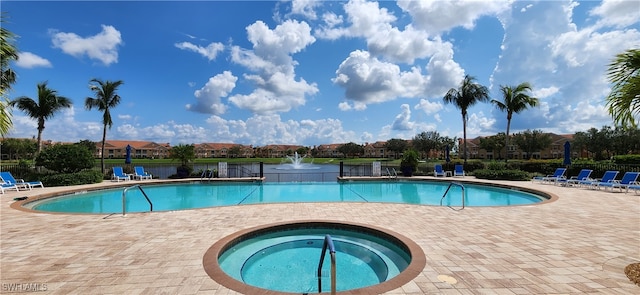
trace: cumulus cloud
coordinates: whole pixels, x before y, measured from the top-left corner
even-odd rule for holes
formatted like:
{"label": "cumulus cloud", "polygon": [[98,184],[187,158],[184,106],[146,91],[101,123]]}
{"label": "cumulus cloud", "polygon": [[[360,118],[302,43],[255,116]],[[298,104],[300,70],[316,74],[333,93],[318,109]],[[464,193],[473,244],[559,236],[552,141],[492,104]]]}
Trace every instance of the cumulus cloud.
{"label": "cumulus cloud", "polygon": [[174,46],[180,49],[185,50],[196,52],[206,58],[210,61],[215,60],[218,53],[224,50],[224,45],[221,43],[213,42],[208,45],[204,47],[188,42],[175,43]]}
{"label": "cumulus cloud", "polygon": [[595,16],[599,18],[597,27],[610,26],[620,29],[640,22],[639,3],[635,1],[608,0],[604,0],[601,4],[589,12],[590,15]]}
{"label": "cumulus cloud", "polygon": [[348,58],[341,63],[336,73],[336,77],[332,79],[333,83],[344,88],[346,98],[362,104],[380,103],[393,100],[400,97],[412,98],[428,96],[439,96],[443,94],[462,77],[463,72],[455,62],[442,58],[443,54],[436,55],[431,59],[426,68],[433,72],[433,75],[423,75],[420,68],[414,67],[409,71],[401,71],[398,65],[380,60],[371,56],[369,52],[357,50],[351,53]]}
{"label": "cumulus cloud", "polygon": [[51,68],[52,66],[51,62],[48,60],[30,52],[19,52],[18,55],[18,59],[15,64],[19,67],[28,69],[32,68],[41,67]]}
{"label": "cumulus cloud", "polygon": [[121,33],[112,26],[106,25],[102,25],[102,31],[95,35],[84,38],[74,33],[58,32],[54,30],[50,31],[52,38],[53,47],[61,49],[65,53],[77,57],[87,56],[91,59],[100,61],[105,65],[109,65],[118,61],[118,47],[123,44]]}
{"label": "cumulus cloud", "polygon": [[195,91],[194,95],[197,101],[196,104],[187,104],[185,109],[192,111],[209,114],[215,114],[217,115],[225,113],[227,106],[223,103],[221,99],[227,96],[235,87],[238,78],[228,71],[224,71],[223,73],[210,78],[204,86],[200,89]]}
{"label": "cumulus cloud", "polygon": [[268,114],[287,111],[305,104],[307,95],[312,95],[318,93],[318,86],[314,83],[309,83],[302,78],[296,79],[295,68],[296,63],[291,56],[299,52],[316,41],[311,34],[311,28],[307,23],[294,20],[288,20],[271,30],[263,21],[258,21],[247,27],[248,40],[253,44],[252,50],[243,49],[237,46],[231,48],[231,60],[236,63],[245,67],[256,74],[245,74],[244,78],[255,85],[255,89],[250,94],[237,94],[230,97],[229,101],[241,109],[247,109],[257,114]]}
{"label": "cumulus cloud", "polygon": [[420,99],[420,101],[414,108],[417,110],[421,110],[426,114],[433,114],[438,112],[443,109],[443,104],[440,102],[433,102],[429,100],[425,99]]}
{"label": "cumulus cloud", "polygon": [[395,130],[413,130],[413,122],[410,121],[411,117],[411,111],[409,105],[405,104],[401,105],[402,112],[396,116],[394,121],[392,124],[392,129]]}

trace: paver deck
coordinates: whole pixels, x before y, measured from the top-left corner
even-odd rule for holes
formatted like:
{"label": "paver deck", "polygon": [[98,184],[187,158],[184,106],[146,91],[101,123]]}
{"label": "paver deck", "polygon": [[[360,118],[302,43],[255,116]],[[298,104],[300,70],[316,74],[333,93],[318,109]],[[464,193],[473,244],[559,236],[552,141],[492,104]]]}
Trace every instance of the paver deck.
{"label": "paver deck", "polygon": [[204,253],[216,241],[234,232],[251,227],[277,222],[316,219],[370,224],[403,234],[420,245],[426,256],[427,263],[420,275],[407,284],[386,294],[640,294],[640,287],[631,283],[623,273],[624,266],[640,260],[640,196],[633,193],[616,193],[527,182],[498,182],[505,184],[543,190],[560,196],[557,201],[541,205],[506,207],[469,207],[457,212],[446,207],[367,203],[298,203],[234,206],[180,211],[130,214],[123,216],[34,213],[19,211],[9,207],[15,197],[35,195],[67,188],[37,188],[30,192],[9,192],[0,196],[0,293],[8,293],[17,288],[38,288],[41,294],[239,294],[218,284],[205,273],[202,263]]}

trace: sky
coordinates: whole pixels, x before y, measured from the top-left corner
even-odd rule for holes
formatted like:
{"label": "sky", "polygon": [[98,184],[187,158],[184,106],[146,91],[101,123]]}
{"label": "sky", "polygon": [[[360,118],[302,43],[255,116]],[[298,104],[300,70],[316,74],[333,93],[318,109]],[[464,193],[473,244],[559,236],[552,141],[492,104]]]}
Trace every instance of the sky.
{"label": "sky", "polygon": [[[0,5],[6,22],[1,25],[16,34],[19,59],[11,65],[18,76],[9,99],[25,96],[37,99],[37,84],[43,82],[73,102],[72,108],[62,110],[46,121],[42,139],[65,142],[102,141],[102,112],[84,108],[85,97],[95,97],[88,87],[91,79],[125,82],[118,90],[122,102],[112,110],[113,126],[107,130],[107,140],[140,140],[174,144],[231,143],[258,146],[277,144],[313,145],[352,142],[363,144],[395,138],[410,139],[422,132],[436,131],[442,136],[463,138],[462,112],[453,105],[442,102],[447,90],[458,87],[466,74],[476,78],[476,82],[488,88],[491,99],[502,100],[500,86],[514,86],[527,81],[533,86],[532,96],[539,98],[539,106],[513,115],[511,133],[535,129],[564,135],[614,124],[604,104],[610,89],[605,70],[616,54],[640,46],[640,0],[611,1],[319,1],[303,0],[295,1],[113,1],[44,1],[2,1]],[[468,109],[467,139],[506,131],[506,115],[490,103],[479,103]],[[29,138],[37,136],[36,121],[14,108],[13,129],[6,137]]]}

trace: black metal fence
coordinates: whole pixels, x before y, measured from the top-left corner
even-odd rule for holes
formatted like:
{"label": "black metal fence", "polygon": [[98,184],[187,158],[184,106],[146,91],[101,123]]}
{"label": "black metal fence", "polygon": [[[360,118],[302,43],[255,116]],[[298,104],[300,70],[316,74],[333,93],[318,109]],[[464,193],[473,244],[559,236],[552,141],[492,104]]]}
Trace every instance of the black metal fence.
{"label": "black metal fence", "polygon": [[[261,172],[261,162],[253,163],[227,163],[227,177],[231,178],[250,177],[258,177],[262,174],[267,182],[292,182],[335,181],[340,174],[339,169],[299,170],[283,170],[265,169],[264,165]],[[640,165],[605,163],[596,163],[594,164],[575,164],[568,166],[567,175],[577,175],[581,169],[589,169],[593,170],[591,177],[600,178],[608,170],[619,171],[619,175],[629,172],[640,172]],[[109,164],[105,165],[108,174],[114,166],[121,166],[126,173],[133,173],[133,166],[143,166],[145,171],[152,174],[154,178],[166,179],[177,173],[177,164],[160,164],[146,163],[142,165],[130,164]],[[545,162],[533,163],[528,162],[514,163],[509,162],[509,168],[523,170],[528,172],[544,174],[552,174],[559,165]],[[373,175],[373,169],[372,162],[354,165],[343,165],[342,176],[352,177]],[[17,178],[27,178],[35,172],[33,167],[11,163],[0,163],[0,171],[9,171]],[[192,176],[198,177],[203,171],[219,169],[217,163],[213,164],[198,164],[190,166],[193,170]],[[388,175],[401,174],[399,165],[387,165],[383,162],[381,166],[381,175]],[[432,175],[434,168],[432,163],[419,163],[417,175]],[[473,172],[472,167],[464,167],[467,172]],[[338,165],[329,165],[335,167]]]}

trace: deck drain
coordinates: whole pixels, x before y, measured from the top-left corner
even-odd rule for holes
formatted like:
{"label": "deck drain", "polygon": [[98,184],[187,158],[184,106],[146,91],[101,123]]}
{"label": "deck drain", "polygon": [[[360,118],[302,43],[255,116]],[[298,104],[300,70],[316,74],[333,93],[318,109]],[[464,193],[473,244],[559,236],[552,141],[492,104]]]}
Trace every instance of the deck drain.
{"label": "deck drain", "polygon": [[452,285],[457,283],[457,280],[453,277],[446,275],[438,275],[438,280],[442,282],[445,282]]}

